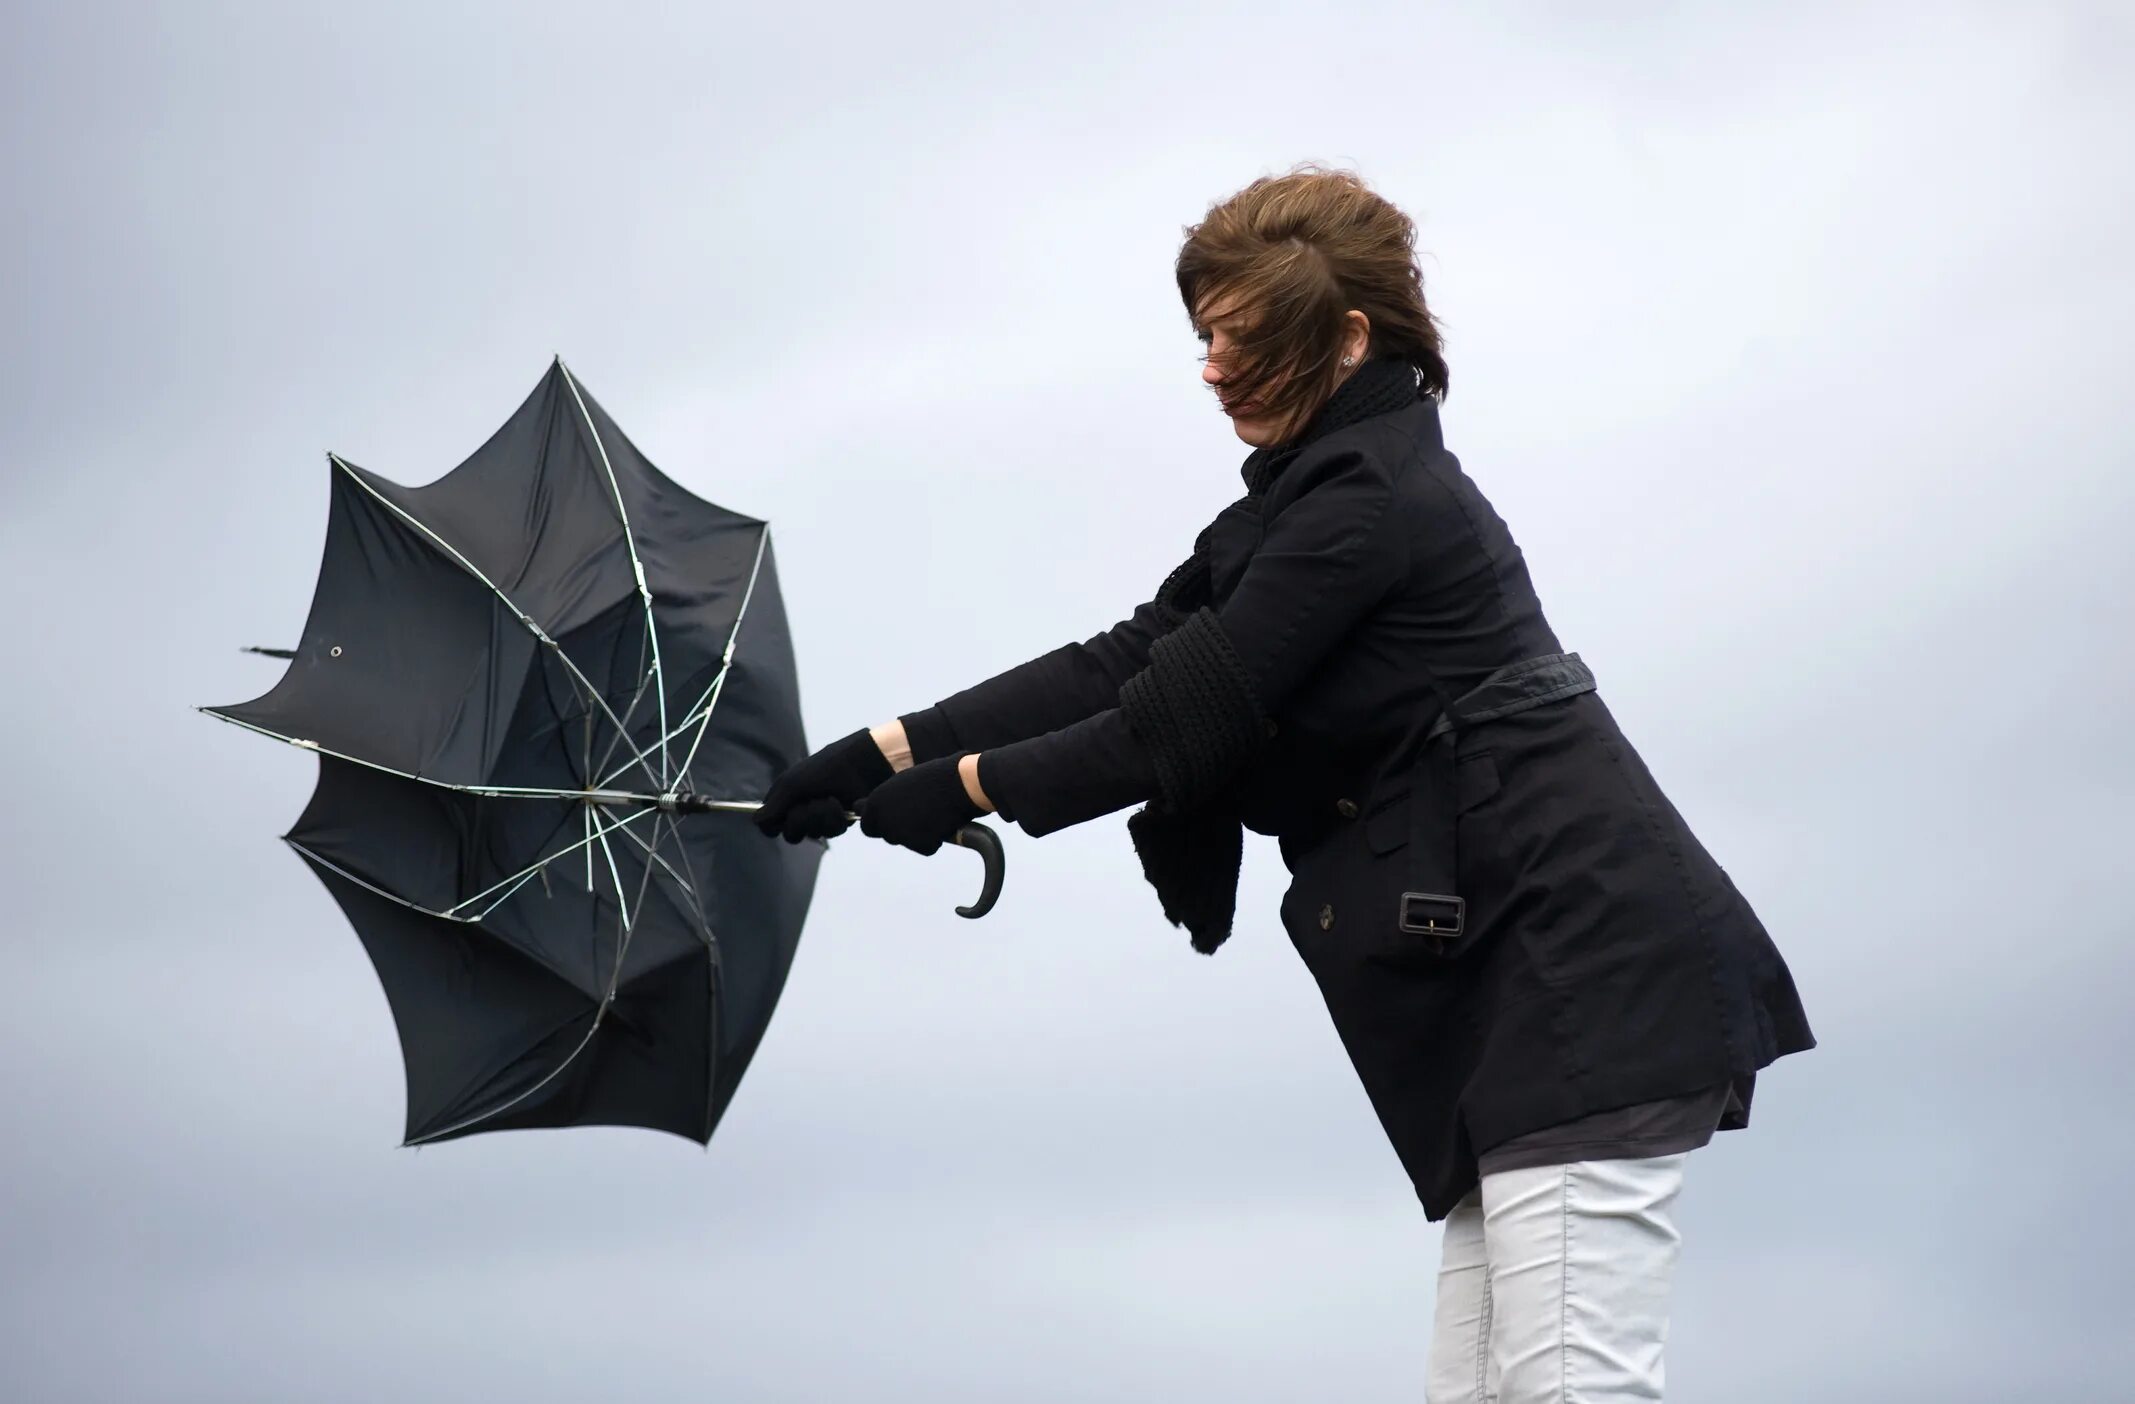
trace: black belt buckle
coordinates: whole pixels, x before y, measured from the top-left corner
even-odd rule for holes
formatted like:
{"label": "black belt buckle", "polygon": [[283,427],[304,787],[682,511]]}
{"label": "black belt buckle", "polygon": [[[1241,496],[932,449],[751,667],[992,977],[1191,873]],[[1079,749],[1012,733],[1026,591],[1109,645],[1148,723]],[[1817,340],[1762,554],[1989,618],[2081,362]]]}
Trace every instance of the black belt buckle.
{"label": "black belt buckle", "polygon": [[1465,899],[1458,895],[1406,892],[1400,897],[1399,930],[1404,933],[1424,936],[1437,942],[1440,949],[1462,937],[1465,923]]}

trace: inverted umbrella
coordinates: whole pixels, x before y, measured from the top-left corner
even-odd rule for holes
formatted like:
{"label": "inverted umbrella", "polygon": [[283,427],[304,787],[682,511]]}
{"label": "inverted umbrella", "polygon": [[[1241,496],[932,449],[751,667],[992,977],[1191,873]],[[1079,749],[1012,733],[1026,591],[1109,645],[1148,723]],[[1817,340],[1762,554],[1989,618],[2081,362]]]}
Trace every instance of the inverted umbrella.
{"label": "inverted umbrella", "polygon": [[[777,772],[806,754],[793,653],[766,523],[700,500],[658,471],[557,360],[515,415],[464,463],[428,486],[408,489],[332,455],[329,523],[320,573],[299,644],[282,679],[256,701],[202,711],[318,754],[318,787],[286,840],[322,879],[365,944],[395,1017],[407,1072],[407,1144],[511,1128],[592,1124],[644,1126],[708,1141],[763,1035],[793,959],[824,846],[767,839],[745,818]],[[974,824],[958,840],[986,857],[986,889],[965,916],[984,915],[1000,889],[998,837]]]}

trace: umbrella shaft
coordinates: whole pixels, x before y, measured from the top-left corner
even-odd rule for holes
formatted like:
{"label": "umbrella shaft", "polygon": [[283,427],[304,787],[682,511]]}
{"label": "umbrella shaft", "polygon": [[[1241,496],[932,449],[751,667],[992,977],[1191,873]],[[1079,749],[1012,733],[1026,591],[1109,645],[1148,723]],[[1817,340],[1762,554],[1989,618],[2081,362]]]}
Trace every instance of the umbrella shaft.
{"label": "umbrella shaft", "polygon": [[753,813],[761,808],[761,800],[711,800],[692,795],[656,795],[619,791],[590,789],[577,793],[584,801],[595,804],[627,806],[648,806],[681,813],[725,812],[734,813]]}
{"label": "umbrella shaft", "polygon": [[[753,814],[762,809],[764,802],[757,800],[725,799],[708,799],[693,795],[673,794],[663,796],[630,792],[603,790],[587,790],[574,793],[587,802],[604,805],[654,807],[673,813],[691,814],[711,812]],[[848,818],[857,820],[859,815],[848,811]]]}

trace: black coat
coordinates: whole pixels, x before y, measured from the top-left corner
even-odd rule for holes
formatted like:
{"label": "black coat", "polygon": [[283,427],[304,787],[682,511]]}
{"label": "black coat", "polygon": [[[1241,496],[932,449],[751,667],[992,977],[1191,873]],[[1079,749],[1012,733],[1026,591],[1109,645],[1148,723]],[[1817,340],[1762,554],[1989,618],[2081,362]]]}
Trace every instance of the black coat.
{"label": "black coat", "polygon": [[[1508,1138],[1599,1111],[1735,1082],[1745,1101],[1755,1071],[1814,1042],[1787,968],[1755,914],[1662,792],[1575,659],[1563,660],[1511,533],[1442,442],[1436,402],[1403,396],[1399,407],[1347,423],[1324,412],[1298,441],[1248,461],[1267,491],[1225,510],[1202,536],[1218,615],[1274,727],[1243,788],[1246,825],[1277,838],[1293,879],[1280,913],[1430,1219],[1442,1218],[1476,1181],[1476,1156]],[[1043,656],[905,719],[918,756],[979,749],[981,781],[1006,815],[1038,834],[1155,796],[1153,769],[1117,710],[1118,693],[1169,621],[1152,603],[1103,635]],[[1506,696],[1506,670],[1538,657],[1543,703],[1431,735],[1448,707],[1463,718]],[[1457,941],[1420,928],[1449,914],[1442,902],[1409,900],[1407,893],[1457,896],[1465,905]]]}

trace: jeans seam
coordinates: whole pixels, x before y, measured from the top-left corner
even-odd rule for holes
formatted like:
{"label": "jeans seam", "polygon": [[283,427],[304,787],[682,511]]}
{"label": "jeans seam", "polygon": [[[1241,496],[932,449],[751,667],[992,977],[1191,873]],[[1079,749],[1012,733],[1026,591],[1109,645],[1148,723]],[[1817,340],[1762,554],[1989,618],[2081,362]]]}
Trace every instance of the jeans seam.
{"label": "jeans seam", "polygon": [[1560,1284],[1560,1376],[1559,1399],[1569,1400],[1569,1264],[1572,1252],[1571,1233],[1572,1218],[1571,1201],[1572,1167],[1568,1165],[1563,1168],[1561,1185]]}
{"label": "jeans seam", "polygon": [[1493,1325],[1492,1314],[1492,1283],[1486,1248],[1483,1272],[1481,1308],[1479,1315],[1478,1338],[1476,1357],[1476,1380],[1474,1397],[1478,1404],[1490,1404],[1487,1389],[1487,1367],[1490,1356]]}

